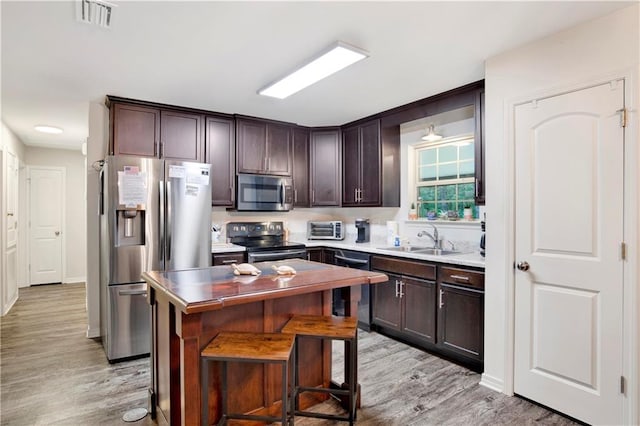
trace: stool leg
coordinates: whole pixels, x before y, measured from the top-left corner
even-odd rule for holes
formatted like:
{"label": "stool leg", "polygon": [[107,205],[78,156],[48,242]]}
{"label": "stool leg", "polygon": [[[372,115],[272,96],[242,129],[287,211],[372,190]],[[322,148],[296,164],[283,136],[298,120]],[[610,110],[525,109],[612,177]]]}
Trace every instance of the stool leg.
{"label": "stool leg", "polygon": [[292,370],[290,376],[290,384],[288,384],[289,388],[290,395],[290,399],[288,400],[290,412],[290,425],[293,426],[295,421],[294,417],[295,417],[295,373],[297,369],[296,366],[296,362],[295,351],[292,351],[291,360]]}
{"label": "stool leg", "polygon": [[298,365],[299,361],[299,338],[297,335],[294,342],[294,349],[293,353],[294,359],[294,383],[293,396],[294,400],[293,405],[293,412],[294,416],[299,409],[299,384],[300,386],[299,379],[299,369]]}
{"label": "stool leg", "polygon": [[222,425],[226,425],[227,421],[227,416],[228,412],[227,407],[227,394],[228,390],[227,385],[227,371],[228,363],[225,361],[221,361],[221,377],[222,399],[221,403],[222,407],[222,411],[220,421],[218,422],[218,426]]}
{"label": "stool leg", "polygon": [[288,401],[288,385],[287,387],[288,381],[288,365],[286,361],[281,364],[282,370],[282,389],[281,412],[281,417],[282,415],[281,422],[282,426],[285,426],[287,423]]}
{"label": "stool leg", "polygon": [[353,425],[356,415],[356,403],[357,399],[356,395],[357,387],[356,379],[357,361],[357,335],[351,342],[351,352],[349,358],[350,371],[349,384],[349,421],[350,425]]}
{"label": "stool leg", "polygon": [[202,406],[201,413],[201,424],[204,425],[209,426],[209,420],[208,416],[209,412],[208,399],[209,390],[208,359],[202,357],[201,362],[201,402]]}

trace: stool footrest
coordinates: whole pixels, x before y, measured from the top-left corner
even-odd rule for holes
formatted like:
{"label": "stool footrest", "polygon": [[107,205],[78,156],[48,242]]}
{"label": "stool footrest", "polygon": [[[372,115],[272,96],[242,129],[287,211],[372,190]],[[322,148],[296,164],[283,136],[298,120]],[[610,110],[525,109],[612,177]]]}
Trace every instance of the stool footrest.
{"label": "stool footrest", "polygon": [[337,415],[328,414],[320,413],[305,411],[295,411],[295,415],[306,417],[316,418],[330,420],[351,421],[348,415],[343,416]]}
{"label": "stool footrest", "polygon": [[[221,424],[223,420],[250,420],[270,422],[281,422],[283,417],[265,416],[260,415],[240,414],[229,414],[224,416],[220,420]],[[290,413],[287,417],[287,420],[290,421],[291,419]]]}
{"label": "stool footrest", "polygon": [[302,392],[308,391],[309,392],[320,392],[333,394],[340,395],[349,395],[350,391],[347,389],[324,388],[312,387],[297,387],[297,392],[298,394]]}

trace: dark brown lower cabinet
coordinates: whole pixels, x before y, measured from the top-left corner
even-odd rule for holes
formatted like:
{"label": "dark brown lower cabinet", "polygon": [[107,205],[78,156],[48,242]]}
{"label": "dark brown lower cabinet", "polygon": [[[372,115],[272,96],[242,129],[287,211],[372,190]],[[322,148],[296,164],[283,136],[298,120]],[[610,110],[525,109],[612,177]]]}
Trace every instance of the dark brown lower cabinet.
{"label": "dark brown lower cabinet", "polygon": [[438,333],[438,344],[443,348],[463,356],[472,358],[481,361],[483,357],[483,334],[484,312],[484,291],[442,283],[439,288]]}
{"label": "dark brown lower cabinet", "polygon": [[245,262],[245,252],[234,252],[232,253],[214,253],[212,256],[212,266],[229,265],[235,263],[239,264]]}
{"label": "dark brown lower cabinet", "polygon": [[307,260],[312,261],[323,263],[323,249],[321,248],[307,248]]}
{"label": "dark brown lower cabinet", "polygon": [[484,272],[478,269],[431,264],[427,262],[402,259],[384,256],[372,256],[372,269],[386,273],[389,278],[388,282],[372,285],[372,323],[375,330],[394,338],[445,356],[478,371],[483,370],[484,308]]}

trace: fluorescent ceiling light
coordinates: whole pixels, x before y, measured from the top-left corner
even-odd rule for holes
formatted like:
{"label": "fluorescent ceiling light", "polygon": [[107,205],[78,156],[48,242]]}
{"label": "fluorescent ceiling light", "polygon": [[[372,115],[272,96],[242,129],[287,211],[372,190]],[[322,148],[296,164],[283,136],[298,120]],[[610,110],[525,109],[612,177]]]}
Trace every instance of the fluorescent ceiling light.
{"label": "fluorescent ceiling light", "polygon": [[258,91],[259,95],[263,95],[283,99],[350,65],[368,57],[368,53],[360,49],[341,42],[337,42],[329,48],[304,65],[280,80]]}
{"label": "fluorescent ceiling light", "polygon": [[54,134],[61,134],[64,130],[58,127],[45,125],[37,125],[33,127],[36,130],[43,133]]}

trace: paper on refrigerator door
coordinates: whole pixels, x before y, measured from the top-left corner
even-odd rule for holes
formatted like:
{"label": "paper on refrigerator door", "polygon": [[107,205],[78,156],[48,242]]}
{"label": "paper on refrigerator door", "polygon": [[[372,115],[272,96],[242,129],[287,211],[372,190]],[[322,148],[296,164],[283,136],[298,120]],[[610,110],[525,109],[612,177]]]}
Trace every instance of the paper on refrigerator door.
{"label": "paper on refrigerator door", "polygon": [[129,171],[118,171],[118,192],[119,204],[124,205],[130,209],[147,202],[147,172],[133,172]]}

